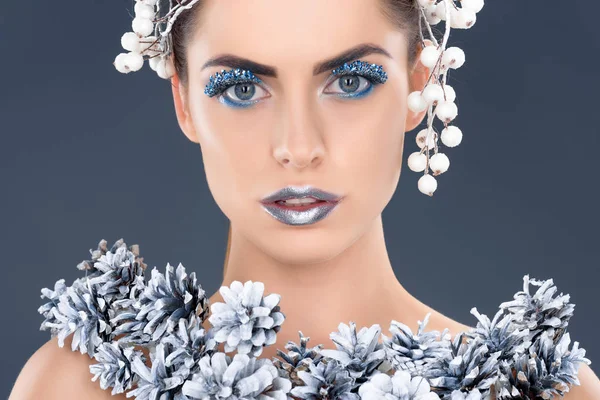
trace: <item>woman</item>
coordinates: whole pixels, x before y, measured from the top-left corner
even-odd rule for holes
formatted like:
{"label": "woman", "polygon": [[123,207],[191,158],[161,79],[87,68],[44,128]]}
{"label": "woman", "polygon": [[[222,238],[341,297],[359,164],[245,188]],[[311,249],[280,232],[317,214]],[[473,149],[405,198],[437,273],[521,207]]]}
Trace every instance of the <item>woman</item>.
{"label": "woman", "polygon": [[[310,346],[323,345],[321,363],[313,352],[308,367],[294,376],[281,364],[264,364],[264,376],[253,375],[254,388],[246,398],[258,398],[263,391],[273,398],[426,398],[492,398],[502,388],[515,395],[543,398],[553,389],[506,380],[514,364],[500,366],[490,347],[475,371],[471,366],[454,376],[460,381],[447,382],[448,370],[438,375],[429,368],[439,361],[457,359],[447,353],[450,341],[457,345],[469,342],[460,334],[473,328],[452,320],[413,297],[396,278],[386,251],[381,214],[395,191],[401,171],[405,133],[415,129],[427,116],[428,129],[418,136],[420,149],[408,160],[411,170],[424,171],[418,189],[430,196],[437,188],[436,176],[448,169],[448,160],[438,148],[441,142],[450,148],[460,143],[460,132],[448,127],[456,114],[449,85],[438,98],[440,85],[425,93],[433,71],[442,75],[461,64],[460,51],[445,59],[438,50],[449,38],[422,40],[422,35],[436,20],[453,18],[458,29],[472,26],[476,11],[461,13],[450,7],[454,1],[364,0],[337,1],[306,0],[302,2],[258,1],[245,5],[224,0],[182,1],[173,23],[166,41],[147,47],[146,55],[154,56],[149,64],[161,77],[170,79],[178,122],[186,137],[200,146],[208,184],[217,204],[231,223],[222,290],[207,298],[197,289],[171,308],[168,302],[149,296],[167,288],[160,275],[153,275],[154,293],[136,279],[146,269],[135,247],[126,254],[124,242],[117,242],[110,251],[103,241],[92,261],[117,252],[132,261],[127,270],[127,285],[141,289],[128,292],[145,299],[140,306],[111,291],[92,288],[117,282],[116,276],[104,277],[91,261],[80,265],[93,279],[81,281],[78,290],[125,303],[112,328],[117,337],[135,338],[117,373],[108,373],[102,367],[110,367],[110,348],[99,355],[97,344],[110,333],[105,325],[93,320],[100,339],[84,338],[90,317],[73,328],[58,318],[72,310],[66,306],[50,311],[65,288],[55,287],[55,300],[45,310],[49,329],[61,326],[61,336],[53,338],[32,356],[18,378],[10,399],[115,398],[90,379],[89,365],[102,384],[121,388],[112,394],[125,399],[124,388],[135,389],[134,374],[138,376],[136,396],[143,398],[238,398],[244,386],[221,381],[218,391],[207,387],[208,373],[193,366],[218,368],[219,362],[232,365],[232,360],[213,356],[234,350],[264,360],[273,359],[289,340],[299,344],[299,331],[310,338]],[[190,327],[169,322],[171,316],[178,313],[205,328],[220,327],[204,344],[207,348],[217,344],[221,353],[188,355],[194,366],[179,364],[179,375],[163,365],[178,347],[169,343],[157,347],[153,364],[146,342]],[[373,339],[374,362],[361,361],[360,374],[351,368],[331,339],[352,337],[339,323],[350,321],[372,329],[362,335]],[[227,321],[240,310],[236,289],[243,291],[271,320],[252,335],[255,344],[240,340],[240,330],[228,330]],[[419,361],[419,346],[404,354],[399,347],[404,325],[414,333],[422,328],[450,334],[439,354],[429,342],[432,359]],[[580,382],[570,388],[558,387],[571,400],[598,398],[600,383],[580,351],[572,365]],[[118,55],[114,66],[123,73],[140,69],[140,39],[124,35],[121,43],[132,55]],[[134,34],[149,37],[153,32],[145,17],[155,11],[156,0],[137,1]],[[517,330],[514,336],[522,340],[498,349],[527,358],[526,331]],[[435,115],[447,124],[439,139],[432,129],[432,103],[440,106]],[[330,374],[325,366],[336,367],[337,380],[321,386],[313,377]],[[166,280],[184,281],[182,268],[167,268]],[[562,335],[569,315],[568,311],[554,333]],[[387,328],[391,321],[398,321],[383,338],[377,327]],[[463,0],[463,7],[476,7],[479,2]],[[278,323],[279,308],[285,315],[285,323]],[[250,358],[238,357],[236,363],[249,363]],[[210,316],[206,307],[219,303]],[[172,49],[172,57],[163,58],[166,49]],[[541,382],[533,373],[529,383]],[[547,288],[549,283],[531,282]],[[75,353],[78,348],[91,357]]]}

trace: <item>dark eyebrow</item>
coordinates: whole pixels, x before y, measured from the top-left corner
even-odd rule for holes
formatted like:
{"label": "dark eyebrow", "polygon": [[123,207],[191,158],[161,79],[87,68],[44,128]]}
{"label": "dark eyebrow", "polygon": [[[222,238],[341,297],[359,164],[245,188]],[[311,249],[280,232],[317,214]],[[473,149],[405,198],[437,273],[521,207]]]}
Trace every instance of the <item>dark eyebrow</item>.
{"label": "dark eyebrow", "polygon": [[[382,54],[389,58],[393,58],[388,51],[375,44],[369,43],[364,43],[353,47],[329,59],[320,62],[315,65],[313,69],[313,75],[315,76],[327,71],[332,70],[346,63],[370,54]],[[277,70],[275,67],[258,63],[254,61],[231,54],[223,54],[210,59],[203,65],[202,70],[209,67],[216,66],[223,66],[231,68],[237,68],[251,70],[254,74],[277,78]]]}

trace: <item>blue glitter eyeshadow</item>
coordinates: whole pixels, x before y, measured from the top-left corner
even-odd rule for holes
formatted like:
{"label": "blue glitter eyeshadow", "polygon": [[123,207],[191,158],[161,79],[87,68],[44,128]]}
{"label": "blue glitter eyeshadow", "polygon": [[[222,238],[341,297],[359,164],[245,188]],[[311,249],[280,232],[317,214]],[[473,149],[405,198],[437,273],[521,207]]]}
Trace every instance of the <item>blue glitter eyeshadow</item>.
{"label": "blue glitter eyeshadow", "polygon": [[[361,92],[349,92],[336,94],[339,98],[356,99],[363,97],[369,94],[373,91],[374,85],[385,83],[388,78],[386,73],[381,65],[373,64],[358,60],[349,63],[345,63],[341,66],[332,70],[331,76],[336,76],[340,79],[345,76],[359,76],[364,78],[371,83],[369,87]],[[263,82],[250,71],[238,68],[227,71],[223,69],[209,78],[209,82],[205,88],[204,93],[210,97],[219,95],[226,90],[234,85],[248,83],[260,84]],[[229,96],[220,96],[219,99],[221,103],[230,107],[243,108],[249,107],[261,101],[260,100],[248,101],[236,101],[226,97]]]}
{"label": "blue glitter eyeshadow", "polygon": [[384,83],[387,79],[387,74],[383,70],[382,65],[372,64],[358,60],[350,63],[345,63],[341,66],[331,71],[333,75],[359,75],[364,77],[370,80],[375,83]]}
{"label": "blue glitter eyeshadow", "polygon": [[208,83],[205,88],[204,93],[210,97],[217,95],[224,90],[233,84],[253,82],[251,83],[259,83],[263,82],[249,70],[242,70],[238,68],[227,71],[224,69],[210,77]]}

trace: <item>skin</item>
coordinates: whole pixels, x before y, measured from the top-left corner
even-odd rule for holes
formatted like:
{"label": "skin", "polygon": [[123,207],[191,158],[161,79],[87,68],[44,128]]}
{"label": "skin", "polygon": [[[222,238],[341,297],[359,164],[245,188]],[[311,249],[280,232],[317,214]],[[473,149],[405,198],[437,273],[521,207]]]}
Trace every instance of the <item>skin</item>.
{"label": "skin", "polygon": [[[427,330],[443,331],[447,327],[451,336],[471,328],[441,314],[412,296],[402,285],[392,269],[385,243],[381,213],[395,192],[401,172],[405,135],[421,123],[426,112],[416,114],[407,109],[406,98],[411,91],[422,89],[430,71],[420,64],[408,65],[406,35],[387,22],[373,3],[362,0],[305,0],[301,2],[254,0],[251,7],[242,7],[232,0],[207,0],[203,19],[188,50],[189,82],[184,86],[176,75],[172,79],[173,96],[178,122],[184,134],[200,147],[208,184],[218,206],[231,222],[232,234],[230,254],[222,285],[228,285],[235,280],[264,282],[266,293],[281,294],[280,306],[286,317],[275,344],[264,349],[260,358],[270,358],[290,340],[299,343],[298,330],[310,337],[309,346],[323,344],[325,348],[335,348],[328,335],[342,322],[355,321],[358,329],[378,323],[387,336],[390,320],[400,321],[416,332],[420,320],[431,312]],[[31,356],[15,383],[10,399],[126,399],[125,395],[112,395],[90,379],[88,367],[95,360],[70,350],[70,336],[61,349],[52,338]],[[250,108],[240,109],[230,108],[203,93],[208,77],[223,68],[216,66],[200,71],[207,59],[223,53],[229,53],[277,67],[279,78],[259,77],[270,87],[269,93],[257,88],[256,98],[262,100]],[[366,41],[382,46],[392,55],[391,59],[379,54],[368,55],[360,60],[382,65],[388,76],[387,82],[376,86],[371,94],[359,99],[342,100],[322,91],[336,91],[332,85],[326,90],[329,73],[312,76],[313,64]],[[313,225],[289,226],[277,221],[261,209],[259,201],[264,195],[289,184],[309,184],[344,196],[343,203],[326,218]],[[574,386],[564,398],[570,400],[592,399],[600,390],[600,382],[588,365],[581,365],[579,372],[581,386]],[[210,304],[224,300],[218,291],[210,296]],[[410,271],[410,266],[399,265],[398,271]]]}

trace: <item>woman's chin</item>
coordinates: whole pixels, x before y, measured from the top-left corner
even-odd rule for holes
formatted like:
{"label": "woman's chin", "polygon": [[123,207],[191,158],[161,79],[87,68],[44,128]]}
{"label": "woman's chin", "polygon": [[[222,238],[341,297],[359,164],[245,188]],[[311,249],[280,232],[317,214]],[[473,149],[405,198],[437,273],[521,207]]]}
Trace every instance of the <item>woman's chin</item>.
{"label": "woman's chin", "polygon": [[280,230],[255,238],[260,242],[260,246],[264,252],[271,255],[271,257],[285,264],[311,264],[324,262],[333,258],[342,252],[347,246],[343,246],[343,237],[333,234],[330,229],[325,229],[297,230],[289,230],[282,233]]}

